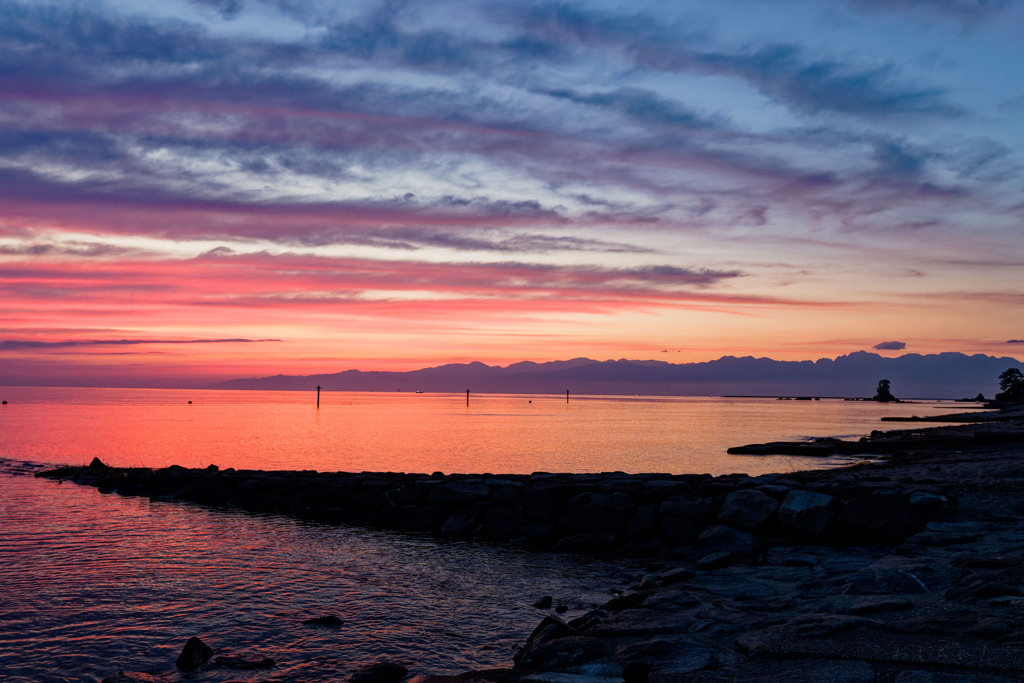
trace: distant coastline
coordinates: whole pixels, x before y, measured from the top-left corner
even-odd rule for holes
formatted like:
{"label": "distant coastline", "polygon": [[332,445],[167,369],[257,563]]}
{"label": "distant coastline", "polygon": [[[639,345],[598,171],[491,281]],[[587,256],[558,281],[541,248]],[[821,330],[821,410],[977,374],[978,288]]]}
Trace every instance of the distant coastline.
{"label": "distant coastline", "polygon": [[543,363],[525,362],[493,367],[480,362],[445,365],[404,372],[348,370],[329,374],[273,376],[237,379],[205,387],[214,389],[308,391],[320,387],[325,391],[394,391],[455,393],[467,391],[512,394],[577,394],[604,395],[865,398],[872,396],[877,380],[887,378],[900,398],[959,399],[980,395],[991,396],[997,391],[999,373],[1011,367],[1024,369],[1024,364],[1014,358],[950,353],[924,355],[910,354],[889,358],[865,351],[813,361],[781,361],[765,358],[727,356],[714,361],[678,364],[649,360],[619,360],[599,361],[583,358]]}

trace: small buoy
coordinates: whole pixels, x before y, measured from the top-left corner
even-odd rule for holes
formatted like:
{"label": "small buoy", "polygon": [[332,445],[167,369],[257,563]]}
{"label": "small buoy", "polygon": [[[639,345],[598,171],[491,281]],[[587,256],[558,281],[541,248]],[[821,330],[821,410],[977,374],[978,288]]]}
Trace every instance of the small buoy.
{"label": "small buoy", "polygon": [[2,403],[3,405],[7,405],[8,402],[5,400],[3,400]]}
{"label": "small buoy", "polygon": [[189,399],[188,404],[190,404],[191,406],[192,402],[191,399],[190,401]]}

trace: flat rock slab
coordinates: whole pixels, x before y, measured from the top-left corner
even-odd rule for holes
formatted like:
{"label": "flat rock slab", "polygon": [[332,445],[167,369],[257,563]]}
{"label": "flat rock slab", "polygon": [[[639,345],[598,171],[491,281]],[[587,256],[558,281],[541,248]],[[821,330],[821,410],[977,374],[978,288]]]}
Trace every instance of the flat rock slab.
{"label": "flat rock slab", "polygon": [[1024,673],[1024,647],[994,646],[991,641],[912,634],[882,634],[861,630],[811,638],[799,636],[780,628],[771,628],[760,631],[747,632],[737,639],[737,644],[753,655],[771,655],[791,657],[807,657],[923,665]]}
{"label": "flat rock slab", "polygon": [[696,619],[686,613],[666,612],[647,609],[627,609],[615,614],[600,624],[589,630],[587,634],[602,637],[629,637],[687,633],[694,624]]}

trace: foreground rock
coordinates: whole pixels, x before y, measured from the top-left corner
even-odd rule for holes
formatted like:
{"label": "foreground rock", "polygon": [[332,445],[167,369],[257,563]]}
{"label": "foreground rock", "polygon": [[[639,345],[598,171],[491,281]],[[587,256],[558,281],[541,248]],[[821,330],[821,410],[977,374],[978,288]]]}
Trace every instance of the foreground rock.
{"label": "foreground rock", "polygon": [[194,636],[189,638],[181,652],[176,659],[176,666],[183,671],[192,671],[200,667],[211,659],[213,655],[213,650],[204,642],[199,638]]}
{"label": "foreground rock", "polygon": [[[914,442],[931,445],[895,453],[888,458],[845,469],[758,477],[641,475],[428,476],[424,475],[200,472],[176,468],[154,471],[70,468],[51,474],[125,493],[190,500],[202,493],[209,502],[224,494],[232,506],[258,490],[275,491],[298,514],[333,509],[368,522],[399,527],[418,515],[417,528],[510,540],[548,549],[568,547],[647,558],[647,570],[605,603],[588,611],[546,615],[506,669],[412,679],[417,683],[464,683],[470,681],[616,681],[660,683],[694,681],[881,681],[920,683],[1024,681],[1024,424],[1013,437],[1002,423],[1000,444],[986,437],[963,449],[964,433],[934,430]],[[503,535],[488,521],[500,519]],[[218,481],[231,493],[216,494]]]}
{"label": "foreground rock", "polygon": [[[38,475],[94,486],[103,492],[291,515],[322,522],[368,525],[511,543],[535,549],[616,557],[700,561],[707,555],[725,553],[704,563],[718,565],[737,557],[748,557],[775,540],[827,542],[898,542],[921,530],[950,503],[941,483],[926,479],[907,480],[889,476],[869,465],[845,470],[775,474],[752,477],[746,475],[592,474],[535,473],[531,475],[275,472],[173,466],[161,469],[112,467],[96,462],[87,467],[64,467]],[[892,456],[922,451],[922,444],[948,443],[959,449],[965,440],[975,439],[961,428],[889,433],[857,444],[857,449],[881,443]],[[1002,422],[998,431],[988,431],[971,443],[976,447],[994,442],[1022,443],[1021,433],[1008,430]],[[894,443],[902,443],[905,451],[895,451]]]}

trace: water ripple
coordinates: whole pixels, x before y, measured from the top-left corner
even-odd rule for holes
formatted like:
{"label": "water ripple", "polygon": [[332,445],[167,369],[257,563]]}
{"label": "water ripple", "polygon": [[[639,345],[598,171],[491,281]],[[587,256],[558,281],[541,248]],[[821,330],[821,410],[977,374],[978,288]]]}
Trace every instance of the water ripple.
{"label": "water ripple", "polygon": [[[0,667],[6,681],[94,681],[121,669],[165,673],[186,680],[174,671],[173,661],[188,636],[199,635],[220,653],[271,656],[280,662],[270,673],[209,670],[193,681],[261,680],[334,681],[361,665],[387,658],[402,661],[417,674],[451,674],[475,667],[508,666],[512,655],[543,615],[529,605],[545,593],[573,607],[570,616],[606,599],[605,589],[625,579],[622,567],[573,558],[535,555],[512,549],[355,528],[325,526],[269,515],[256,515],[100,494],[93,489],[22,476],[36,469],[0,459],[0,651]],[[304,618],[336,613],[346,623],[338,629],[303,626]]]}

